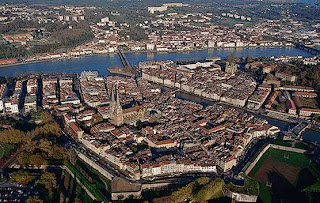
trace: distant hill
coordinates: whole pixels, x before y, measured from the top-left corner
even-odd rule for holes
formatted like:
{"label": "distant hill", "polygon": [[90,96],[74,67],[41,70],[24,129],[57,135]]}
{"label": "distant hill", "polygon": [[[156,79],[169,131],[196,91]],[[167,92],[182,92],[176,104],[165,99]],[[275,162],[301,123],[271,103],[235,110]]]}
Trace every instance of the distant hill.
{"label": "distant hill", "polygon": [[[63,5],[68,5],[91,6],[104,6],[110,4],[122,5],[126,5],[127,6],[131,4],[134,5],[142,5],[146,6],[151,5],[160,5],[164,3],[172,2],[195,3],[204,3],[221,2],[226,3],[239,2],[238,0],[203,0],[199,2],[192,0],[138,0],[0,0],[0,5],[9,4],[24,4],[28,5],[35,4],[40,4]],[[298,2],[313,3],[318,0],[263,0],[261,1],[268,2]],[[257,0],[242,0],[241,2],[257,2]]]}

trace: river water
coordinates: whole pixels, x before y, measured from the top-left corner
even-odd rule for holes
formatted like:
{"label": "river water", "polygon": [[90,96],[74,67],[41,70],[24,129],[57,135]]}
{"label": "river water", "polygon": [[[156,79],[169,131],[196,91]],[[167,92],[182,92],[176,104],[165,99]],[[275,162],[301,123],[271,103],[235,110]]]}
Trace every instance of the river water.
{"label": "river water", "polygon": [[[0,68],[0,76],[17,76],[23,74],[40,73],[38,72],[47,73],[59,72],[72,73],[79,73],[85,70],[90,70],[99,71],[99,74],[104,75],[110,74],[107,70],[108,67],[117,66],[121,66],[121,62],[118,54],[112,55],[98,55],[79,58],[57,60],[9,66]],[[307,57],[311,56],[310,54],[301,50],[294,48],[236,48],[238,49],[231,48],[229,49],[218,49],[195,51],[184,53],[129,53],[125,55],[131,65],[137,65],[140,61],[155,60],[177,60],[195,58],[204,59],[207,57],[211,57],[218,56],[222,58],[227,58],[232,53],[239,57],[246,57],[250,55],[254,57],[264,56],[268,57],[273,56],[302,56]]]}

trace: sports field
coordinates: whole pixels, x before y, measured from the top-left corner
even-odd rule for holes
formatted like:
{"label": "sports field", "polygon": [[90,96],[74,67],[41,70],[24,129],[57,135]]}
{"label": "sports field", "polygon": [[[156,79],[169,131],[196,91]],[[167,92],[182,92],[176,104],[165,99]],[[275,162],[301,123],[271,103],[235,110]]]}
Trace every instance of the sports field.
{"label": "sports field", "polygon": [[305,198],[307,198],[306,194],[301,191],[310,185],[315,184],[320,176],[320,169],[312,163],[310,165],[310,160],[308,156],[303,154],[275,149],[269,148],[261,158],[252,170],[249,175],[251,177],[258,181],[260,186],[260,193],[259,197],[262,202],[295,201],[304,202]]}
{"label": "sports field", "polygon": [[275,182],[278,174],[280,174],[284,176],[291,184],[294,184],[294,182],[301,169],[299,167],[293,166],[290,165],[282,162],[273,160],[269,157],[260,168],[254,176],[254,180],[255,179],[259,182],[265,182],[263,183],[271,182]]}
{"label": "sports field", "polygon": [[[260,159],[253,169],[252,170],[249,175],[253,178],[260,169],[265,170],[268,166],[268,164],[273,164],[272,166],[276,168],[269,167],[271,169],[269,170],[274,170],[283,166],[287,165],[292,166],[298,168],[303,168],[307,166],[309,162],[309,158],[303,154],[299,154],[299,153],[285,151],[271,148],[269,148]],[[269,163],[266,163],[267,159]],[[281,166],[278,164],[281,163]]]}

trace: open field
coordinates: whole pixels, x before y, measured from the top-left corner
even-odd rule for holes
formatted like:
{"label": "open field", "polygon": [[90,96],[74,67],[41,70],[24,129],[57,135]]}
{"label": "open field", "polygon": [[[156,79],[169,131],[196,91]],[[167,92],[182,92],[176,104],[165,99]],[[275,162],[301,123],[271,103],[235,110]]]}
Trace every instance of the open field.
{"label": "open field", "polygon": [[249,176],[258,181],[260,186],[260,192],[259,197],[262,202],[277,202],[281,201],[300,202],[305,202],[308,198],[312,198],[318,194],[305,193],[303,190],[308,187],[317,183],[320,177],[320,169],[316,164],[312,163],[307,155],[270,148],[265,153],[260,159],[250,173]]}
{"label": "open field", "polygon": [[[301,154],[293,152],[290,152],[269,148],[266,153],[263,155],[255,166],[250,173],[249,176],[254,177],[255,175],[268,158],[269,158],[275,161],[279,161],[280,162],[289,164],[289,165],[301,168],[303,168],[307,166],[309,162],[309,158],[307,157],[303,154]],[[288,157],[290,158],[285,158],[285,156]]]}
{"label": "open field", "polygon": [[276,182],[277,180],[277,176],[280,174],[284,176],[291,184],[294,184],[294,182],[296,178],[300,171],[299,167],[292,166],[288,164],[268,158],[260,168],[254,176],[254,177],[257,181],[266,183],[269,182]]}

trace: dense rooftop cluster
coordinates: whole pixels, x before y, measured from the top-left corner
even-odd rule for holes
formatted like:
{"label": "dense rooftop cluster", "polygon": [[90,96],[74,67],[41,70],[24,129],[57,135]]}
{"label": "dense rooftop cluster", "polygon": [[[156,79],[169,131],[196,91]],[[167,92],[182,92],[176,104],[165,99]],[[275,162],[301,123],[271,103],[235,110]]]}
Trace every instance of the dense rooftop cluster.
{"label": "dense rooftop cluster", "polygon": [[[182,66],[176,68],[174,62],[167,61],[166,63],[162,62],[143,62],[138,65],[142,71],[142,78],[153,82],[162,84],[169,87],[179,88],[184,91],[215,100],[224,102],[243,107],[247,101],[248,97],[252,94],[256,87],[256,82],[249,76],[244,73],[238,74],[230,74],[221,71],[221,68],[213,63],[207,68],[200,68],[192,69]],[[203,66],[200,62],[198,66]]]}

